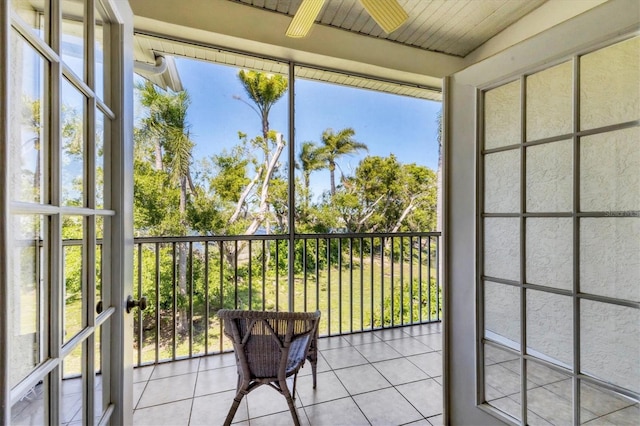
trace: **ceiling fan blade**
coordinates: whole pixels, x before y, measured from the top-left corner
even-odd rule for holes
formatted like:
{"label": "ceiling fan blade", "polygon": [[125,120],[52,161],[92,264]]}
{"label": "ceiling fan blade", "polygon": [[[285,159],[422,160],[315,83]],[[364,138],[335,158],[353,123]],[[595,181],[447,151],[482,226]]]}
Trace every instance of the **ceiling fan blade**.
{"label": "ceiling fan blade", "polygon": [[388,34],[396,30],[408,19],[408,15],[396,0],[359,0],[362,5],[381,28]]}
{"label": "ceiling fan blade", "polygon": [[305,37],[311,28],[321,9],[325,1],[326,0],[303,0],[288,28],[286,32],[286,36],[294,38],[298,38]]}

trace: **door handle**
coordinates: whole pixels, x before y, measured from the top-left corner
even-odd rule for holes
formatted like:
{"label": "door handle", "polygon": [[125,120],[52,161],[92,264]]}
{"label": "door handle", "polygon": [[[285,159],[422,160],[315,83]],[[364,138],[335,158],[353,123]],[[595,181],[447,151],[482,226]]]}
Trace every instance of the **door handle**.
{"label": "door handle", "polygon": [[126,302],[126,313],[130,313],[133,308],[137,307],[141,310],[145,310],[147,306],[147,298],[144,296],[140,297],[140,299],[136,300],[130,295],[129,295]]}

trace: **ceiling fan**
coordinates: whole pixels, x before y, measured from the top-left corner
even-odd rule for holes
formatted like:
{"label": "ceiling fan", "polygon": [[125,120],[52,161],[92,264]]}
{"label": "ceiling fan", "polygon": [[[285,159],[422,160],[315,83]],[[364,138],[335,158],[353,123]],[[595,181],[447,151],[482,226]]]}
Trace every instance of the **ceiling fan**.
{"label": "ceiling fan", "polygon": [[[380,27],[387,33],[391,33],[400,27],[407,20],[408,15],[396,0],[358,0],[362,5]],[[286,32],[287,37],[300,38],[305,37],[311,28],[326,0],[303,0]]]}

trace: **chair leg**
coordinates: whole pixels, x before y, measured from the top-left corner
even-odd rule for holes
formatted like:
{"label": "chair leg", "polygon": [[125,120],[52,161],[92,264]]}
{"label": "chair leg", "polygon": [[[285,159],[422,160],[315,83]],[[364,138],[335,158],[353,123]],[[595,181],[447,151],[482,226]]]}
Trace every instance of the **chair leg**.
{"label": "chair leg", "polygon": [[243,398],[247,393],[245,388],[238,391],[226,418],[223,426],[230,426],[237,411],[239,407],[240,403]]}
{"label": "chair leg", "polygon": [[297,411],[295,405],[294,401],[289,390],[285,379],[278,382],[281,389],[282,393],[285,397],[287,401],[295,426],[300,426],[300,423]]}
{"label": "chair leg", "polygon": [[317,357],[311,360],[312,375],[313,381],[313,389],[317,388],[316,387],[317,382],[316,378],[317,368]]}

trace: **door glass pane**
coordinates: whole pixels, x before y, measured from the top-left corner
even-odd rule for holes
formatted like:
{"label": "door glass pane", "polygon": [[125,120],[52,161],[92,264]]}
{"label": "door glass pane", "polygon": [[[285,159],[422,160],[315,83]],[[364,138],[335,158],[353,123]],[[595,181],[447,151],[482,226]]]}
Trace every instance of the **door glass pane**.
{"label": "door glass pane", "polygon": [[38,383],[27,391],[11,408],[11,425],[44,425],[48,424],[46,412],[46,406],[45,402],[48,398],[48,386],[49,380],[47,376],[44,380]]}
{"label": "door glass pane", "polygon": [[573,365],[573,322],[572,297],[532,290],[526,290],[526,297],[527,353],[552,363],[565,366]]}
{"label": "door glass pane", "polygon": [[486,402],[498,409],[517,419],[521,418],[521,411],[520,406],[521,402],[520,393],[521,385],[520,360],[518,356],[510,352],[495,347],[490,345],[484,345],[484,368],[485,374],[484,389]]}
{"label": "door glass pane", "polygon": [[106,14],[100,5],[96,1],[95,20],[95,38],[94,42],[95,68],[95,93],[98,98],[107,101],[104,99],[105,71],[105,57],[104,53],[105,41],[108,36],[108,28]]}
{"label": "door glass pane", "polygon": [[582,300],[580,306],[580,342],[581,372],[619,386],[637,393],[640,392],[640,330],[640,309],[587,300]]}
{"label": "door glass pane", "polygon": [[580,126],[582,130],[600,127],[640,119],[640,66],[640,37],[633,38],[580,57]]}
{"label": "door glass pane", "polygon": [[484,148],[489,149],[521,143],[520,85],[520,81],[515,81],[510,83],[486,92],[484,101],[485,129],[485,135]]}
{"label": "door glass pane", "polygon": [[567,140],[540,145],[526,147],[526,212],[571,212],[573,204],[573,141]]}
{"label": "door glass pane", "polygon": [[613,215],[625,216],[625,212],[638,216],[640,211],[640,145],[640,127],[631,128],[584,137],[580,139],[580,211],[603,211]]}
{"label": "door glass pane", "polygon": [[492,277],[518,281],[520,278],[520,227],[518,218],[484,218],[484,275]]}
{"label": "door glass pane", "polygon": [[599,424],[608,425],[629,425],[636,424],[640,418],[640,404],[621,394],[609,390],[591,383],[581,381],[580,388],[581,420],[581,424],[587,423],[592,417],[597,415]]}
{"label": "door glass pane", "polygon": [[95,150],[95,164],[96,168],[95,173],[95,208],[100,209],[104,208],[104,176],[105,163],[104,159],[105,123],[105,115],[98,110],[96,112]]}
{"label": "door glass pane", "polygon": [[527,88],[526,97],[526,124],[527,142],[570,133],[573,128],[573,62],[567,62],[526,77]]}
{"label": "door glass pane", "polygon": [[485,166],[484,171],[484,190],[485,194],[484,201],[484,211],[488,213],[511,213],[520,211],[520,150],[517,149],[484,155]]}
{"label": "door glass pane", "polygon": [[516,350],[520,351],[520,292],[519,288],[514,286],[485,281],[484,286],[485,337]]}
{"label": "door glass pane", "polygon": [[106,388],[105,378],[103,374],[102,353],[102,335],[103,327],[98,327],[95,334],[95,384],[94,407],[96,423],[98,423],[108,404],[104,402],[105,397],[104,392]]}
{"label": "door glass pane", "polygon": [[573,288],[573,220],[569,218],[526,218],[526,279],[527,283],[569,290]]}
{"label": "door glass pane", "polygon": [[103,270],[103,241],[104,218],[100,216],[95,216],[96,228],[96,240],[95,267],[96,304],[102,301]]}
{"label": "door glass pane", "polygon": [[527,361],[527,391],[528,425],[541,424],[564,425],[572,424],[573,420],[572,389],[572,380],[569,375],[550,368],[542,364],[531,361]]}
{"label": "door glass pane", "polygon": [[62,171],[62,205],[83,206],[84,182],[84,126],[86,98],[67,80],[63,78],[62,91]]}
{"label": "door glass pane", "polygon": [[61,54],[63,62],[81,79],[85,79],[85,36],[83,19],[84,13],[84,1],[80,0],[63,0],[61,6],[63,19],[61,25],[62,36],[61,45]]}
{"label": "door glass pane", "polygon": [[48,35],[45,30],[45,26],[48,22],[49,8],[49,1],[43,0],[11,0],[11,8],[19,17],[27,27],[32,29],[37,36],[44,40],[48,40]]}
{"label": "door glass pane", "polygon": [[83,275],[84,265],[84,253],[85,247],[82,241],[84,230],[84,218],[81,216],[63,216],[63,223],[62,231],[63,239],[63,265],[64,299],[64,322],[63,341],[66,342],[76,335],[83,327],[83,309],[82,305],[84,289]]}
{"label": "door glass pane", "polygon": [[61,413],[60,413],[62,424],[81,424],[83,416],[82,408],[83,404],[83,383],[82,378],[83,366],[83,351],[84,343],[81,343],[68,355],[63,359],[63,375],[61,387]]}
{"label": "door glass pane", "polygon": [[9,80],[10,104],[9,112],[10,118],[10,143],[9,147],[10,165],[15,166],[11,171],[9,188],[12,193],[11,198],[18,201],[33,202],[42,202],[43,198],[44,152],[43,147],[47,145],[45,130],[49,124],[45,110],[47,86],[44,76],[48,69],[48,63],[21,37],[15,31],[11,31],[10,44],[11,48]]}
{"label": "door glass pane", "polygon": [[581,292],[634,301],[640,301],[640,245],[640,219],[632,217],[602,217],[598,218],[580,218],[580,288]]}
{"label": "door glass pane", "polygon": [[44,275],[43,269],[46,246],[43,240],[43,217],[38,215],[13,216],[12,222],[13,236],[13,257],[10,293],[10,313],[9,317],[11,334],[9,350],[10,356],[9,368],[10,386],[14,386],[20,381],[38,364],[42,361],[43,341],[46,331],[44,327],[46,323],[41,320],[44,313],[44,300],[45,294],[43,289]]}

